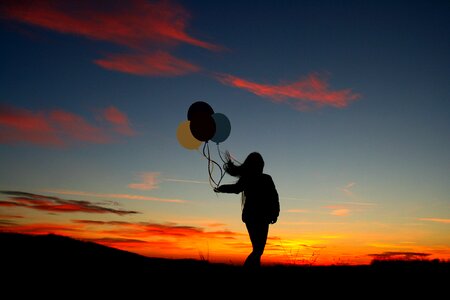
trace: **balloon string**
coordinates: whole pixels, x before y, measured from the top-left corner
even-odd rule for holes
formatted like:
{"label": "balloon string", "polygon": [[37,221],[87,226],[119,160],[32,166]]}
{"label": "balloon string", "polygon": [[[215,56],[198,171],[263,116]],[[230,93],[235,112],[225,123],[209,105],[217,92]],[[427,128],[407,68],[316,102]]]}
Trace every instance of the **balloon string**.
{"label": "balloon string", "polygon": [[211,160],[209,144],[206,141],[205,143],[207,147],[208,159],[208,170],[210,185],[213,187],[211,183],[212,182],[217,186],[218,186],[214,179],[212,175],[214,165],[211,164]]}
{"label": "balloon string", "polygon": [[[217,150],[220,158],[225,165],[227,162],[222,156],[219,145],[219,143],[215,144],[217,145]],[[224,177],[226,173],[226,172],[221,170],[221,176],[219,181],[219,185],[220,183]]]}
{"label": "balloon string", "polygon": [[228,162],[222,157],[221,152],[219,147],[219,143],[217,143],[217,150],[220,158],[224,164]]}
{"label": "balloon string", "polygon": [[[220,174],[220,178],[218,182],[216,183],[216,187],[218,187],[220,185],[221,181],[224,176],[224,172],[225,173],[222,168],[218,163],[213,160],[210,160],[219,168]],[[208,147],[208,153],[209,151],[209,145]],[[215,166],[213,165],[212,165],[213,167]]]}
{"label": "balloon string", "polygon": [[[206,141],[203,147],[203,153],[204,157],[208,160],[208,168],[209,180],[211,187],[218,187],[224,175],[224,173],[221,167],[218,163],[211,159],[209,145]],[[213,171],[214,165],[215,165],[219,168],[221,175],[219,182],[216,182],[213,177],[212,173]],[[213,186],[212,182],[213,184],[214,182],[215,186]]]}

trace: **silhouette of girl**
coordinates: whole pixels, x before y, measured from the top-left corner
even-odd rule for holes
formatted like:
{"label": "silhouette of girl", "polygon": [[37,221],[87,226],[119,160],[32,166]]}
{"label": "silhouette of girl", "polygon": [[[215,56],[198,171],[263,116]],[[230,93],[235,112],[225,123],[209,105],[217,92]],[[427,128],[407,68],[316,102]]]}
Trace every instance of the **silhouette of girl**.
{"label": "silhouette of girl", "polygon": [[276,223],[279,215],[280,208],[278,194],[271,176],[267,174],[263,173],[264,161],[260,153],[256,152],[250,153],[242,164],[238,165],[233,162],[229,153],[226,153],[226,161],[224,165],[224,169],[229,175],[240,178],[233,184],[225,184],[214,188],[214,192],[229,193],[242,193],[242,220],[245,224],[252,244],[253,250],[245,260],[244,267],[257,268],[261,266],[261,257],[264,251],[268,235],[269,225]]}

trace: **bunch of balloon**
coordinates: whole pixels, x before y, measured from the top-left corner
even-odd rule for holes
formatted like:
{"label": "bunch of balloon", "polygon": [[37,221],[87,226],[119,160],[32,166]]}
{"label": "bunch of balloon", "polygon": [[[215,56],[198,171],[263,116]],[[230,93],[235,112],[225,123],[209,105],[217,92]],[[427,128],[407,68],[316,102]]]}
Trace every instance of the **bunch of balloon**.
{"label": "bunch of balloon", "polygon": [[[227,116],[222,113],[216,113],[209,104],[203,101],[197,101],[190,105],[187,114],[187,120],[180,123],[177,129],[177,138],[181,146],[190,150],[197,150],[203,142],[202,155],[208,160],[208,171],[210,184],[214,187],[213,184],[217,187],[220,183],[225,174],[221,166],[211,158],[211,153],[208,141],[216,142],[218,155],[224,164],[225,162],[220,152],[219,144],[226,140],[229,136],[231,131],[231,125]],[[213,177],[213,171],[214,165],[218,167],[220,172],[220,178],[216,181]]]}

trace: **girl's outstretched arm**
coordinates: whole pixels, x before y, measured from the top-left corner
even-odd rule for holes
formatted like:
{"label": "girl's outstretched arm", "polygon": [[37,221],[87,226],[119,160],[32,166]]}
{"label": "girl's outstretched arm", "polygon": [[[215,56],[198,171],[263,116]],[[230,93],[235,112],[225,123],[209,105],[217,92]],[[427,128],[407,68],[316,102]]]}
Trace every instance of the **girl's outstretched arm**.
{"label": "girl's outstretched arm", "polygon": [[221,185],[215,188],[214,189],[215,192],[226,193],[233,193],[237,194],[243,191],[243,187],[238,183],[240,182],[233,184],[227,184]]}

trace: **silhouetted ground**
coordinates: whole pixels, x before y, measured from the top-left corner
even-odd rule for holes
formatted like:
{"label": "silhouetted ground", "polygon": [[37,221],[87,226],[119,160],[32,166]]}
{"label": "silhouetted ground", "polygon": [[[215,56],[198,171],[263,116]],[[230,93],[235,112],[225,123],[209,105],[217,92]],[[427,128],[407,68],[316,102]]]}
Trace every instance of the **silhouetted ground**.
{"label": "silhouetted ground", "polygon": [[365,298],[379,296],[426,296],[428,300],[434,294],[439,295],[443,292],[448,295],[447,289],[450,282],[450,263],[435,261],[414,261],[376,262],[371,265],[351,266],[266,266],[257,271],[246,270],[239,266],[211,263],[200,260],[183,260],[151,258],[93,243],[56,235],[30,235],[11,233],[0,233],[0,262],[3,291],[11,288],[15,296],[14,299],[31,292],[35,296],[55,297],[63,292],[64,297],[78,294],[110,296],[123,296],[127,299],[133,299],[143,294],[145,298],[155,298],[157,293],[163,293],[167,297],[223,298],[231,296],[239,299],[250,296],[252,300],[258,295],[272,297],[292,296],[296,298],[303,298],[307,295],[318,297],[327,295]]}

